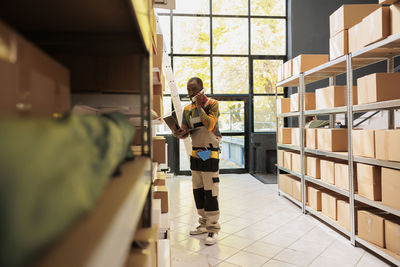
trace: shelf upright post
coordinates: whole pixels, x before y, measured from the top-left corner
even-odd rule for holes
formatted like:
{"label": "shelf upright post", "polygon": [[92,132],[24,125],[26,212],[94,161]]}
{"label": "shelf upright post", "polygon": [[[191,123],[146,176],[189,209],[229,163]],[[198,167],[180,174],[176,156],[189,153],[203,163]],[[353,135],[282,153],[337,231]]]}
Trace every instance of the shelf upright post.
{"label": "shelf upright post", "polygon": [[[276,107],[276,140],[276,144],[277,162],[276,166],[277,174],[278,192],[278,194],[280,197],[279,176],[280,171],[278,163],[278,143],[279,125],[278,108],[277,104]],[[275,86],[275,103],[277,103],[277,92],[278,88],[279,87]]]}
{"label": "shelf upright post", "polygon": [[[388,112],[388,129],[394,129],[395,127],[395,110],[393,109],[389,109]],[[394,71],[394,57],[391,57],[387,59],[387,72],[389,73],[393,73]]]}
{"label": "shelf upright post", "polygon": [[304,126],[305,122],[304,111],[304,104],[305,84],[304,73],[300,73],[299,79],[299,83],[298,92],[300,106],[299,109],[299,117],[298,121],[299,121],[300,140],[300,144],[301,166],[301,173],[302,195],[302,211],[305,215],[306,211],[305,207],[306,199],[306,195],[305,174],[305,167],[304,146]]}
{"label": "shelf upright post", "polygon": [[352,57],[352,53],[346,55],[346,62],[347,94],[347,120],[348,129],[347,127],[348,133],[348,155],[349,189],[349,194],[350,216],[350,227],[351,225],[350,234],[350,240],[352,245],[354,246],[356,245],[355,240],[355,211],[354,196],[355,192],[354,188],[353,163],[354,158],[353,157],[352,139],[353,117],[353,105],[352,107],[353,99],[353,92],[352,94],[353,86],[353,80]]}
{"label": "shelf upright post", "polygon": [[[329,117],[329,126],[330,128],[334,128],[336,119],[336,114],[330,114]],[[336,84],[336,76],[330,76],[329,79],[329,86],[335,86]]]}

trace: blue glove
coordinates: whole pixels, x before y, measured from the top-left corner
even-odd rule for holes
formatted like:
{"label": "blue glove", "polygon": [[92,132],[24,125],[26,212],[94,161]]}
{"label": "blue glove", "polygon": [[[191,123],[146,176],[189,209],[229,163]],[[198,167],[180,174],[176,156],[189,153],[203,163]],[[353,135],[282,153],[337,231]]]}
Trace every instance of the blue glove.
{"label": "blue glove", "polygon": [[211,150],[205,150],[203,151],[197,151],[196,154],[204,161],[205,161],[211,157]]}

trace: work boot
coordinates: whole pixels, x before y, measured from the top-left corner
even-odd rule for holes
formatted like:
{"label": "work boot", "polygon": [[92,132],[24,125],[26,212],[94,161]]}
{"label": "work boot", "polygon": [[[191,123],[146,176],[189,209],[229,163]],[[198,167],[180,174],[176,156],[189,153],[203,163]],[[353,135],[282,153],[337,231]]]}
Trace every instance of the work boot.
{"label": "work boot", "polygon": [[208,235],[205,240],[205,245],[211,246],[212,245],[216,244],[218,236],[218,234],[213,232],[209,232]]}
{"label": "work boot", "polygon": [[195,229],[190,231],[190,235],[200,235],[208,232],[207,231],[207,230],[205,226],[202,226],[200,225],[195,228]]}

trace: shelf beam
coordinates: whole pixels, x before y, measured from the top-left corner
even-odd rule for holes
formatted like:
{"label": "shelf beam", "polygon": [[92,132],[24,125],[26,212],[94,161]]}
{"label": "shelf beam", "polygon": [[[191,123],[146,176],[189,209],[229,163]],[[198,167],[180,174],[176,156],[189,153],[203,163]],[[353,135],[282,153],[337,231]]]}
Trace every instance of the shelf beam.
{"label": "shelf beam", "polygon": [[388,161],[384,160],[380,160],[371,158],[367,158],[356,156],[354,156],[354,162],[356,162],[368,164],[373,165],[390,168],[400,170],[400,162]]}
{"label": "shelf beam", "polygon": [[399,266],[400,266],[400,257],[397,255],[385,249],[379,247],[364,240],[357,236],[355,238],[357,242],[358,243],[365,247],[384,258],[393,263],[394,265]]}
{"label": "shelf beam", "polygon": [[363,203],[368,205],[379,209],[390,213],[400,217],[400,210],[395,209],[382,204],[381,202],[371,200],[366,198],[359,195],[355,195],[355,200],[356,200]]}
{"label": "shelf beam", "polygon": [[299,146],[295,146],[290,144],[278,144],[278,146],[277,147],[281,149],[287,149],[289,150],[300,151],[300,147]]}
{"label": "shelf beam", "polygon": [[284,192],[280,190],[279,189],[279,194],[284,197],[288,199],[300,207],[302,207],[302,203],[299,201],[295,199],[291,196]]}
{"label": "shelf beam", "polygon": [[301,179],[301,174],[294,172],[288,169],[284,168],[280,166],[278,166],[278,169],[286,172],[297,177]]}
{"label": "shelf beam", "polygon": [[333,158],[344,160],[348,160],[348,153],[346,152],[335,152],[323,151],[309,148],[305,148],[304,151],[307,153]]}
{"label": "shelf beam", "polygon": [[350,237],[350,233],[345,229],[339,225],[338,226],[337,222],[324,215],[320,212],[316,211],[310,207],[307,206],[306,209],[307,212],[313,215],[321,220],[325,222],[334,228],[341,232],[345,235],[349,237]]}
{"label": "shelf beam", "polygon": [[344,196],[349,197],[349,192],[341,189],[335,186],[325,182],[319,179],[316,179],[311,177],[305,176],[305,180],[312,183],[323,187],[335,192]]}

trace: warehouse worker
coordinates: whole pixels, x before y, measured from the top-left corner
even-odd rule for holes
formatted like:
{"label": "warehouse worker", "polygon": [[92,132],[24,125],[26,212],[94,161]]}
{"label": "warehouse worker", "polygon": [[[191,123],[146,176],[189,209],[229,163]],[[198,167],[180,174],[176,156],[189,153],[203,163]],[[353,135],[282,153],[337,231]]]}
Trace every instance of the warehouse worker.
{"label": "warehouse worker", "polygon": [[212,245],[216,243],[220,226],[218,222],[220,214],[218,202],[219,180],[219,144],[222,137],[219,131],[218,124],[219,110],[217,101],[204,95],[203,83],[201,79],[197,77],[189,78],[187,86],[189,96],[192,102],[184,108],[182,123],[182,127],[176,135],[179,138],[185,138],[190,135],[192,142],[192,150],[190,160],[193,190],[196,207],[199,215],[199,226],[190,232],[191,235],[198,235],[208,233],[205,242],[206,245]]}

